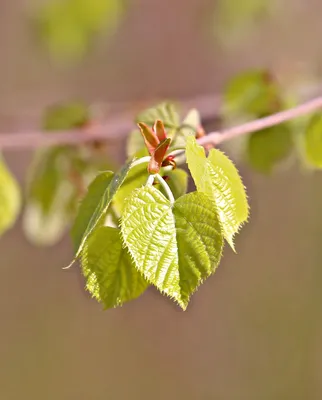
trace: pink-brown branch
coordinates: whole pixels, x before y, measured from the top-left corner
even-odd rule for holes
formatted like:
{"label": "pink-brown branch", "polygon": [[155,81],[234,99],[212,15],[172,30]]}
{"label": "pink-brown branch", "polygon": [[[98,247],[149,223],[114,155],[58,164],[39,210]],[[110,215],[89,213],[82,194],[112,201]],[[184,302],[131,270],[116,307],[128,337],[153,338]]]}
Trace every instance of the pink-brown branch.
{"label": "pink-brown branch", "polygon": [[[133,115],[129,113],[120,116],[116,116],[103,123],[97,123],[89,128],[50,133],[40,132],[6,133],[0,134],[0,150],[11,150],[32,149],[57,145],[86,143],[96,140],[103,140],[114,141],[118,140],[133,129]],[[199,144],[203,145],[208,144],[217,145],[228,140],[285,122],[301,116],[305,115],[322,108],[322,95],[290,109],[234,127],[226,129],[220,132],[214,132],[198,139]],[[211,111],[208,102],[204,99],[198,99],[195,106],[207,104],[207,106],[201,114],[205,118],[209,118]],[[218,110],[218,103],[214,105],[213,116]],[[185,107],[186,109],[194,105],[186,103]]]}

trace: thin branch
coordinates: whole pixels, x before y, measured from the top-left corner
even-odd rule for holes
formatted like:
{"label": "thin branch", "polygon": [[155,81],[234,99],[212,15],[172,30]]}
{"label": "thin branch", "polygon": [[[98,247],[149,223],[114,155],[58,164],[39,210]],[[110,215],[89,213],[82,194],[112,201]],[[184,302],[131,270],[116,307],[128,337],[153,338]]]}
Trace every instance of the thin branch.
{"label": "thin branch", "polygon": [[321,96],[304,103],[291,109],[284,111],[262,118],[234,127],[218,132],[211,133],[197,140],[200,145],[210,144],[217,145],[223,142],[237,137],[242,135],[247,134],[280,124],[281,123],[306,115],[322,107],[322,96]]}
{"label": "thin branch", "polygon": [[[117,142],[121,139],[125,139],[131,130],[135,128],[134,120],[138,112],[138,106],[132,104],[132,108],[128,111],[120,111],[120,107],[117,107],[117,111],[110,111],[111,115],[104,120],[98,122],[87,128],[55,132],[48,132],[33,130],[23,130],[22,132],[0,133],[0,150],[8,150],[14,151],[28,149],[33,149],[58,145],[65,145],[69,144],[73,145],[101,140],[111,142]],[[221,100],[218,95],[202,95],[194,98],[184,99],[178,102],[182,107],[182,113],[186,113],[190,109],[195,107],[200,111],[202,121],[212,121],[219,117]],[[148,105],[142,104],[140,110]],[[154,104],[158,104],[157,99]]]}
{"label": "thin branch", "polygon": [[[131,113],[117,115],[103,123],[98,123],[86,129],[74,130],[51,133],[41,132],[8,133],[0,134],[0,149],[16,150],[27,149],[32,149],[57,145],[72,144],[77,144],[95,141],[95,140],[118,141],[123,138],[132,130],[134,125],[132,122],[134,117]],[[213,132],[197,140],[202,145],[209,144],[217,145],[223,142],[245,134],[247,134],[285,122],[310,113],[322,107],[322,96],[319,96],[296,107],[234,127],[226,129],[220,132]],[[202,118],[209,119],[211,114],[209,104],[209,99],[204,98],[196,99],[195,107],[198,109],[198,105],[205,108],[201,114]],[[192,106],[191,101],[185,103],[185,109]],[[214,105],[213,115],[218,115],[218,109]]]}

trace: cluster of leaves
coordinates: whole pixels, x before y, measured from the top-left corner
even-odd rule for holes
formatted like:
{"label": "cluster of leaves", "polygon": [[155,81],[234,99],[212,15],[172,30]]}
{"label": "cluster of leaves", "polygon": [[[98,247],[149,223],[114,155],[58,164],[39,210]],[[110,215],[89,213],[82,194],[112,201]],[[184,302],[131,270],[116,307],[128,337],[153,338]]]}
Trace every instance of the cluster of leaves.
{"label": "cluster of leaves", "polygon": [[51,0],[39,9],[34,20],[34,24],[40,38],[54,57],[59,60],[70,60],[79,59],[88,49],[96,35],[102,31],[107,29],[112,30],[118,21],[124,10],[125,4],[125,0]]}
{"label": "cluster of leaves", "polygon": [[[163,103],[158,106],[148,110],[138,116],[140,129],[132,133],[128,143],[129,161],[115,174],[109,171],[98,174],[91,184],[79,208],[72,232],[75,249],[75,260],[80,259],[87,289],[106,308],[118,306],[141,295],[149,285],[153,285],[159,290],[176,301],[183,309],[187,307],[190,297],[204,280],[213,274],[221,259],[225,238],[234,249],[233,238],[248,217],[248,206],[245,190],[236,168],[224,153],[212,148],[207,157],[203,148],[197,144],[196,138],[202,131],[198,112],[192,109],[181,123],[173,104]],[[186,194],[188,176],[185,170],[176,165],[183,162],[182,154],[178,159],[173,155],[180,149],[185,157],[190,172],[198,191]],[[154,127],[148,126],[153,121]]]}
{"label": "cluster of leaves", "polygon": [[[138,114],[136,121],[138,128],[129,135],[127,145],[127,162],[117,173],[111,172],[115,167],[106,162],[106,153],[99,143],[48,148],[37,152],[28,174],[25,207],[23,215],[23,228],[29,240],[36,244],[51,245],[59,240],[70,225],[75,251],[75,259],[80,261],[87,289],[106,308],[114,307],[136,298],[151,284],[176,301],[185,310],[190,297],[202,282],[214,272],[220,261],[225,239],[234,250],[234,235],[248,218],[248,204],[243,184],[236,168],[223,152],[214,148],[207,155],[197,141],[204,133],[198,111],[193,109],[181,120],[178,108],[173,103],[163,102]],[[268,173],[293,154],[298,154],[311,168],[322,169],[322,114],[318,112],[311,116],[243,136],[245,160],[257,171]],[[249,71],[231,79],[225,90],[222,114],[227,124],[265,116],[282,110],[286,104],[277,81],[267,71]],[[1,157],[0,162],[0,234],[10,228],[18,216],[22,202],[18,184]],[[52,107],[46,111],[42,127],[47,131],[60,131],[76,127],[81,128],[91,124],[92,117],[86,104],[76,103]],[[187,195],[189,172],[197,190]]]}
{"label": "cluster of leaves", "polygon": [[[309,115],[246,135],[241,138],[243,159],[255,170],[264,174],[271,174],[281,165],[289,160],[297,158],[301,164],[309,168],[321,168],[322,154],[322,115],[320,111],[312,116]],[[276,78],[266,70],[251,70],[242,73],[231,79],[225,88],[222,114],[226,124],[230,125],[268,116],[283,110],[295,102],[286,97]]]}

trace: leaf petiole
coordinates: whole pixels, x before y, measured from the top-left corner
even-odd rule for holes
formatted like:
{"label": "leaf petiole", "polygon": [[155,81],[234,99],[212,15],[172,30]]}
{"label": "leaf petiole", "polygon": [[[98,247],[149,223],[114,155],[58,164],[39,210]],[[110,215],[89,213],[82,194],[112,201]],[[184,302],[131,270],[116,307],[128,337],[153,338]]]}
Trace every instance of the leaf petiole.
{"label": "leaf petiole", "polygon": [[149,163],[151,159],[151,157],[149,156],[145,156],[143,157],[138,159],[133,162],[131,168],[132,168],[141,164],[145,163]]}
{"label": "leaf petiole", "polygon": [[175,200],[172,192],[170,188],[166,182],[162,177],[161,175],[157,174],[156,174],[152,176],[154,177],[152,178],[156,178],[159,182],[165,191],[169,200],[172,206],[174,204]]}

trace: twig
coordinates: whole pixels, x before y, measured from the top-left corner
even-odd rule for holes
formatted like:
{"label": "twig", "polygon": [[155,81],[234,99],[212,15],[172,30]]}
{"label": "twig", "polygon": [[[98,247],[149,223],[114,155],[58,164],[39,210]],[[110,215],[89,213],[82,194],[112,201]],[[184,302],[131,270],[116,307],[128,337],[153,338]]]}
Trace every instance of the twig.
{"label": "twig", "polygon": [[262,118],[234,127],[218,132],[211,133],[197,140],[200,145],[210,144],[217,145],[223,142],[245,134],[247,134],[285,122],[310,113],[322,107],[322,96],[321,96],[304,103],[291,109],[284,111]]}
{"label": "twig", "polygon": [[[135,128],[134,120],[139,110],[137,104],[128,111],[120,111],[120,106],[115,109],[109,112],[113,115],[107,117],[106,120],[98,122],[87,128],[55,132],[48,132],[33,130],[25,130],[21,132],[4,133],[0,133],[0,150],[5,150],[14,151],[28,149],[34,149],[42,147],[48,147],[57,145],[76,144],[86,143],[101,140],[111,142],[117,142],[121,139],[125,139],[131,130]],[[217,95],[203,95],[190,99],[183,99],[177,102],[181,105],[183,114],[193,107],[198,109],[204,122],[212,121],[219,117],[220,112],[221,98]],[[147,107],[147,104],[141,104],[140,109]],[[158,104],[157,99],[153,103]]]}
{"label": "twig", "polygon": [[[72,144],[78,144],[100,140],[117,141],[126,136],[133,128],[133,115],[128,113],[111,118],[104,123],[94,125],[86,129],[58,132],[53,133],[37,132],[12,133],[0,134],[0,149],[16,150],[25,149],[34,149],[40,147],[46,147],[55,145]],[[310,113],[322,107],[322,95],[291,109],[284,111],[237,126],[218,132],[214,132],[198,139],[199,144],[203,145],[208,144],[218,145],[223,142],[234,138],[238,136],[250,133],[285,122],[290,120]],[[205,99],[201,100],[196,100],[196,107],[198,110],[198,104],[208,104],[205,111],[201,114],[205,119],[209,119],[210,113],[209,105]],[[219,110],[214,106],[213,116]],[[187,109],[188,102],[185,104]]]}

